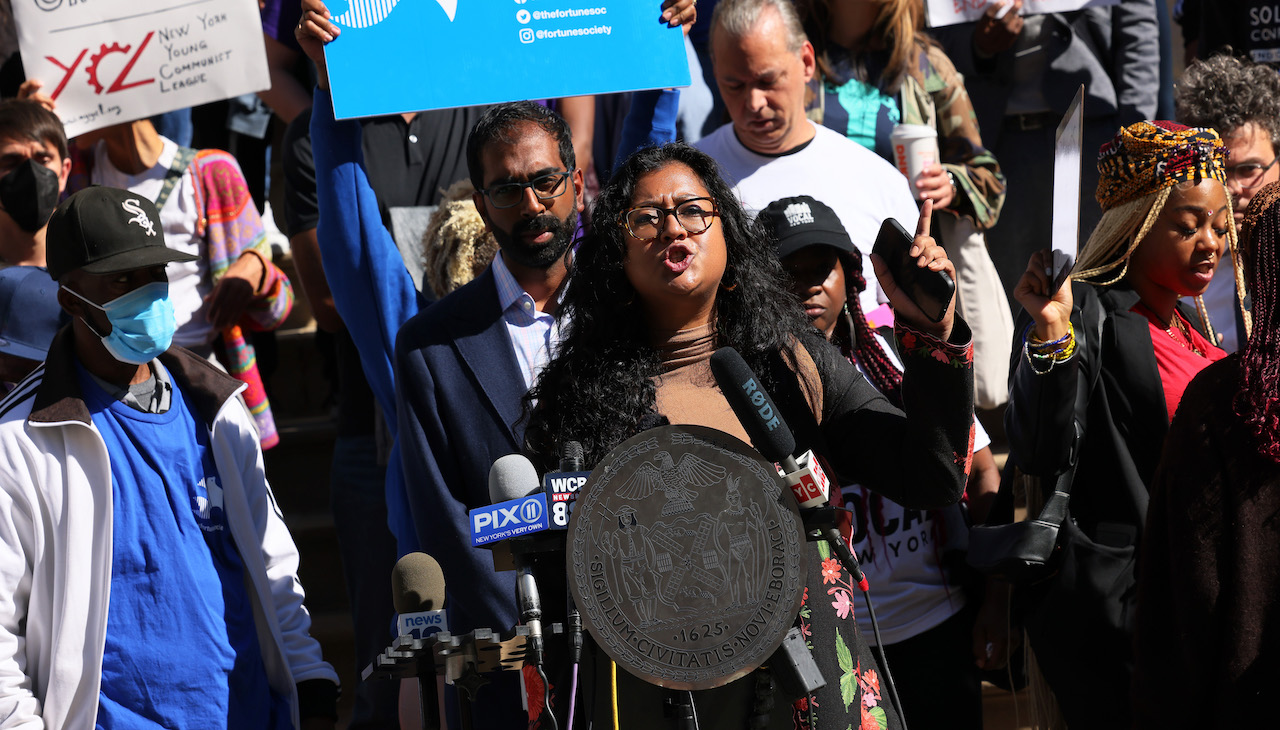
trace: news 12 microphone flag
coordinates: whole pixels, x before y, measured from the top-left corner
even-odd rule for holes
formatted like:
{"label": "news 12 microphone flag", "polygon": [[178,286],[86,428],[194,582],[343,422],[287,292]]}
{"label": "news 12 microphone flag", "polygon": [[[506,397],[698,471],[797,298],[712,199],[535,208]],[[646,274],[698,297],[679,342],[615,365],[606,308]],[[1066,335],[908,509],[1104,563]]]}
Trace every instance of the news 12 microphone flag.
{"label": "news 12 microphone flag", "polygon": [[270,87],[260,15],[254,0],[11,0],[26,77],[44,82],[42,92],[52,96],[69,138],[99,128],[263,90]]}
{"label": "news 12 microphone flag", "polygon": [[514,101],[686,86],[691,82],[681,28],[660,23],[660,0],[330,0],[329,11],[342,33],[325,48],[335,115],[340,119]]}

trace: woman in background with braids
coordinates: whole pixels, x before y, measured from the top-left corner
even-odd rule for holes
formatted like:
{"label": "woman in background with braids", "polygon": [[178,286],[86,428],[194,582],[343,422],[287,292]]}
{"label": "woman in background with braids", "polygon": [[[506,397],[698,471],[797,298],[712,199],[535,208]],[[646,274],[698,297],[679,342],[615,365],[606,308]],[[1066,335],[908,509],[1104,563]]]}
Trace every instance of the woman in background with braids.
{"label": "woman in background with braids", "polygon": [[1048,250],[1034,254],[1014,293],[1025,309],[1018,327],[1006,429],[1010,440],[1010,459],[1025,473],[1041,477],[1046,488],[1075,461],[1070,498],[1070,521],[1064,522],[1062,567],[1052,579],[1028,588],[1025,626],[1040,667],[1070,727],[1129,728],[1136,554],[1147,510],[1148,490],[1168,427],[1188,382],[1208,364],[1226,355],[1212,344],[1209,324],[1179,302],[1180,297],[1199,296],[1207,287],[1228,241],[1234,243],[1233,216],[1224,184],[1224,148],[1216,132],[1164,122],[1140,122],[1124,128],[1100,150],[1098,198],[1104,215],[1079,254],[1071,283],[1051,292],[1052,256]]}
{"label": "woman in background with braids", "polygon": [[[1204,369],[1187,388],[1165,443],[1164,454],[1153,481],[1139,582],[1136,630],[1135,728],[1175,728],[1209,716],[1217,727],[1261,727],[1275,725],[1274,692],[1280,676],[1280,521],[1280,372],[1280,183],[1271,183],[1251,200],[1240,233],[1239,259],[1252,297],[1252,334],[1242,351]],[[1194,712],[1188,712],[1186,689],[1195,687]]]}
{"label": "woman in background with braids", "polygon": [[[912,729],[982,730],[981,668],[994,668],[1007,643],[1006,598],[983,604],[983,622],[974,627],[979,596],[970,595],[961,583],[967,527],[959,504],[932,510],[911,510],[858,483],[841,484],[843,504],[852,514],[850,547],[859,558],[866,577],[875,588],[870,594],[878,617],[885,656],[902,701],[905,717]],[[757,217],[778,243],[777,253],[810,322],[896,407],[902,408],[902,366],[890,344],[867,322],[858,297],[866,286],[862,255],[831,208],[807,195],[773,201]],[[974,455],[966,491],[967,508],[977,521],[982,521],[999,485],[1000,475],[991,452],[989,436],[975,420]],[[860,634],[873,646],[877,641],[866,611],[854,611]],[[834,657],[817,655],[820,669],[824,660],[834,664]]]}

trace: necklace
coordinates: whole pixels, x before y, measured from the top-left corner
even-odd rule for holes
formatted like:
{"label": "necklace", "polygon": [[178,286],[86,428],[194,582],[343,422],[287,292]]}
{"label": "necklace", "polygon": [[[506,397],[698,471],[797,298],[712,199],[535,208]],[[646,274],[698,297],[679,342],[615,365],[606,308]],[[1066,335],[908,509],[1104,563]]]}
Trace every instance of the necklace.
{"label": "necklace", "polygon": [[[1137,306],[1142,308],[1151,322],[1157,326],[1161,326],[1168,337],[1184,348],[1202,357],[1206,357],[1206,353],[1194,344],[1187,326],[1175,310],[1168,324],[1165,324],[1157,314],[1143,303],[1139,302]],[[1174,328],[1181,334],[1181,339],[1174,334]]]}
{"label": "necklace", "polygon": [[[1206,354],[1194,345],[1188,329],[1176,312],[1175,312],[1171,320],[1171,325],[1164,330],[1168,336],[1180,345],[1203,358]],[[1182,336],[1182,339],[1176,338],[1173,333],[1174,326]]]}

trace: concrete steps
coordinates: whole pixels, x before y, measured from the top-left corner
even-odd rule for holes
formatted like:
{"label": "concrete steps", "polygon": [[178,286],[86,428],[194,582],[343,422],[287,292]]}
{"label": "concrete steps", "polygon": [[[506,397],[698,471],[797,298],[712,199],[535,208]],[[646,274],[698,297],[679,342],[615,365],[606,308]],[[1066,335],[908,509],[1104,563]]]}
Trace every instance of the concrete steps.
{"label": "concrete steps", "polygon": [[312,619],[311,634],[321,643],[326,660],[336,668],[346,692],[339,702],[339,728],[347,727],[353,699],[350,690],[357,683],[351,616],[330,502],[330,468],[336,433],[332,399],[334,385],[326,371],[326,360],[316,341],[316,331],[310,308],[288,255],[276,257],[276,263],[290,275],[296,295],[294,312],[275,336],[276,368],[266,383],[281,443],[264,453],[266,474],[300,554],[299,577],[307,593],[306,604]]}

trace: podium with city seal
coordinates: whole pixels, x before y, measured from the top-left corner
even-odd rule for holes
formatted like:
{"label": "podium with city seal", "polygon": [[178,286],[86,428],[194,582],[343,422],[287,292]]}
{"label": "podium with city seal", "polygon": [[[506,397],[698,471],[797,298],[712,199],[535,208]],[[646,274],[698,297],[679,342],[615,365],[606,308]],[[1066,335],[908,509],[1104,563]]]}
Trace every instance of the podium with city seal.
{"label": "podium with city seal", "polygon": [[580,493],[570,521],[567,566],[571,594],[593,639],[616,664],[645,682],[679,691],[718,688],[748,674],[769,659],[785,639],[801,606],[805,568],[805,532],[795,501],[773,465],[739,439],[711,428],[683,425],[650,429],[617,446],[592,472]]}

